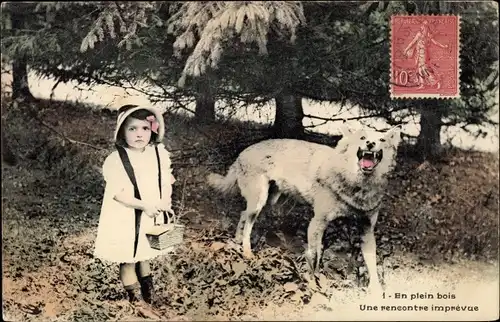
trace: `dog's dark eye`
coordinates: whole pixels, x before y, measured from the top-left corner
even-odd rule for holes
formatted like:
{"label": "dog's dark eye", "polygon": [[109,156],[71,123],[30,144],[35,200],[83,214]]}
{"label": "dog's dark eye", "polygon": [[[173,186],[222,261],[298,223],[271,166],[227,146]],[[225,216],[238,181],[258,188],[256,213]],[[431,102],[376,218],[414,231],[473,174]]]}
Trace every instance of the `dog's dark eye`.
{"label": "dog's dark eye", "polygon": [[365,136],[363,136],[359,139],[361,140],[365,140]]}
{"label": "dog's dark eye", "polygon": [[387,140],[383,139],[380,139],[380,142],[385,142]]}

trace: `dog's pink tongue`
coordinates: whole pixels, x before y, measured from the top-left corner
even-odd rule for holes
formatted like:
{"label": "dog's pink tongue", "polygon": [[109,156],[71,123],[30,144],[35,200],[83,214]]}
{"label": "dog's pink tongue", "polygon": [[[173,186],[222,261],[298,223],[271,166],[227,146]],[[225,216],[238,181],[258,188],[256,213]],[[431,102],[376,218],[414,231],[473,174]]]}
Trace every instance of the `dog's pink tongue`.
{"label": "dog's pink tongue", "polygon": [[362,167],[365,168],[370,168],[374,166],[375,164],[373,160],[369,159],[362,158],[360,161]]}

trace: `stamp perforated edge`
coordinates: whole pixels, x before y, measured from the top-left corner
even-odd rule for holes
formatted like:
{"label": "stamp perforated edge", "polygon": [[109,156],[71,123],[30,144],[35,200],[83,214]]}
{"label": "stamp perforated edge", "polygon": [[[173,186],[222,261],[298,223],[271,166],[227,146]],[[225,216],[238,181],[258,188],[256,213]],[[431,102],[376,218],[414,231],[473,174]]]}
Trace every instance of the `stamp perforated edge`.
{"label": "stamp perforated edge", "polygon": [[[390,48],[389,52],[390,60],[390,69],[389,82],[390,98],[393,99],[453,99],[460,98],[461,96],[460,84],[461,66],[460,54],[461,50],[461,16],[458,14],[427,14],[423,15],[417,14],[405,14],[403,15],[395,14],[390,16],[389,30],[389,34]],[[457,69],[456,73],[457,85],[457,93],[454,95],[424,94],[403,94],[395,95],[393,92],[393,86],[392,82],[393,74],[393,66],[392,62],[393,58],[392,51],[393,53],[392,37],[393,35],[392,24],[394,17],[439,17],[442,16],[450,16],[457,17]]]}

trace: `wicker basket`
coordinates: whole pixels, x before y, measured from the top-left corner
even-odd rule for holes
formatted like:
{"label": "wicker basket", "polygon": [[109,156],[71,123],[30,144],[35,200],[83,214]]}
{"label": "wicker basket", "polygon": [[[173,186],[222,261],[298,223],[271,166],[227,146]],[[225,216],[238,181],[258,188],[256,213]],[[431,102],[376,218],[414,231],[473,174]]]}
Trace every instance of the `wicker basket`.
{"label": "wicker basket", "polygon": [[172,214],[173,220],[172,223],[168,214],[167,215],[168,220],[166,224],[156,224],[156,217],[155,220],[155,225],[146,234],[149,243],[151,248],[159,250],[163,250],[173,246],[176,246],[182,243],[184,234],[185,226],[177,223],[176,219],[175,214]]}

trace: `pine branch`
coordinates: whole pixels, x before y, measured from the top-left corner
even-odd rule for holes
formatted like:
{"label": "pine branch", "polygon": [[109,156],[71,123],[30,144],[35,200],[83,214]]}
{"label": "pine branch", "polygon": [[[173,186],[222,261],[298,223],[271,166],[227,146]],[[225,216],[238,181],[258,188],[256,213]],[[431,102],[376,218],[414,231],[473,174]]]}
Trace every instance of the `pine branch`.
{"label": "pine branch", "polygon": [[285,30],[291,34],[291,42],[295,42],[295,33],[299,24],[303,23],[305,19],[301,2],[283,3],[274,3],[270,4],[257,2],[236,3],[217,2],[204,6],[192,2],[184,4],[182,8],[186,11],[184,15],[178,15],[173,19],[169,20],[169,32],[176,34],[183,28],[184,32],[176,39],[174,45],[176,55],[193,44],[191,31],[195,30],[200,35],[200,39],[187,59],[181,77],[178,82],[179,87],[184,87],[188,76],[198,77],[206,72],[207,67],[217,68],[222,52],[222,43],[223,39],[235,37],[234,33],[238,34],[242,43],[257,43],[260,54],[267,55],[267,35],[272,27],[273,20],[278,25],[280,29]]}
{"label": "pine branch", "polygon": [[105,148],[100,147],[84,142],[79,141],[72,139],[69,138],[61,132],[57,130],[51,126],[47,124],[37,116],[34,115],[33,117],[44,126],[46,127],[61,137],[66,141],[73,144],[78,144],[90,147],[97,150],[105,150]]}
{"label": "pine branch", "polygon": [[327,118],[314,115],[306,114],[304,114],[304,117],[312,118],[313,119],[317,119],[325,121],[332,121],[330,122],[340,121],[357,120],[370,118],[379,117],[386,117],[387,115],[397,111],[407,109],[405,108],[397,108],[390,111],[384,111],[379,113],[347,118]]}

